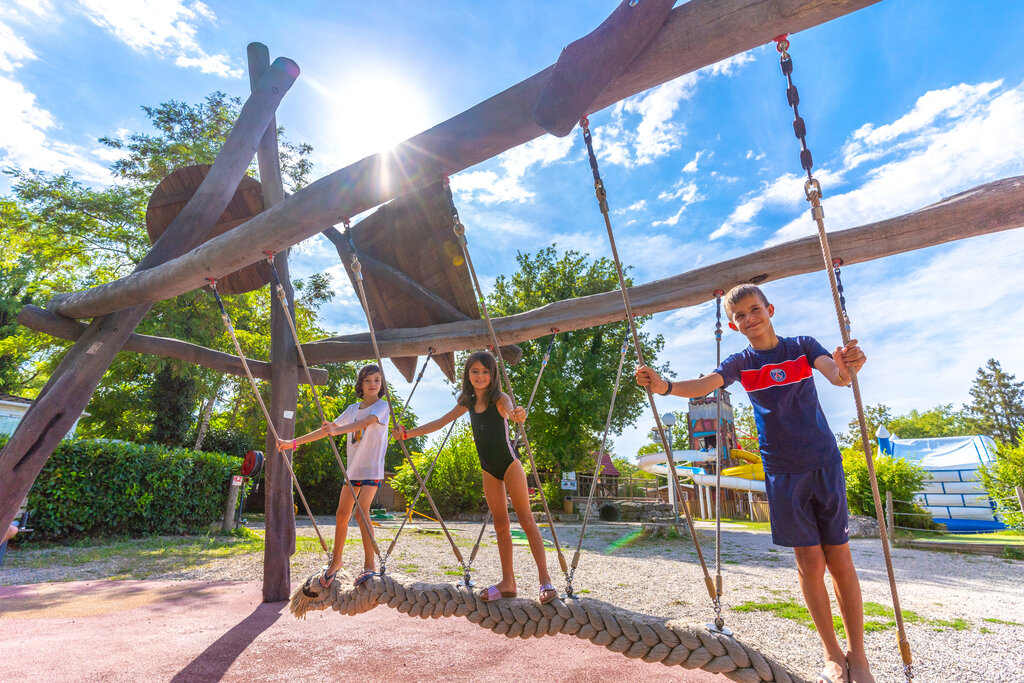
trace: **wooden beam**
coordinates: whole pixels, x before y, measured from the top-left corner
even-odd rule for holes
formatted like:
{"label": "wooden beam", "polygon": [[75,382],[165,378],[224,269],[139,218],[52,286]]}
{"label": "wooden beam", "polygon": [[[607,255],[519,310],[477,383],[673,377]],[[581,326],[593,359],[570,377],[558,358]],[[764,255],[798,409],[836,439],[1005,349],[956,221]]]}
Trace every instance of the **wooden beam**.
{"label": "wooden beam", "polygon": [[[291,467],[292,451],[280,451],[268,424],[265,444],[266,462],[264,571],[262,593],[264,602],[275,602],[289,599],[290,594],[290,558],[295,552],[295,520]],[[284,293],[286,312],[275,291],[271,291],[271,336],[270,359],[271,371],[270,416],[278,436],[282,439],[294,439],[299,375],[296,342],[287,318],[295,319],[294,294],[288,267],[288,255],[286,250],[277,254],[274,261]],[[256,151],[263,193],[264,210],[269,210],[285,198],[280,163],[276,116],[267,125]],[[255,41],[246,47],[251,89],[255,92],[260,81],[271,69],[268,47]]]}
{"label": "wooden beam", "polygon": [[[220,277],[262,259],[264,249],[279,252],[334,225],[341,216],[354,216],[394,198],[437,181],[442,174],[456,173],[542,135],[544,131],[533,121],[533,110],[554,69],[550,67],[396,147],[393,151],[375,154],[322,178],[239,227],[210,240],[179,259],[88,290],[56,296],[47,307],[65,317],[86,318],[133,305],[170,298],[204,285],[207,277]],[[605,89],[592,106],[593,112],[650,88],[765,43],[781,33],[801,31],[873,4],[878,0],[692,0],[672,10],[667,21],[636,59]]]}
{"label": "wooden beam", "polygon": [[[122,351],[141,353],[182,360],[220,372],[245,377],[246,373],[241,361],[237,356],[175,339],[132,333],[123,344]],[[18,313],[17,322],[28,328],[58,338],[75,342],[89,326],[83,323],[59,316],[29,304]],[[253,376],[262,380],[271,380],[270,363],[252,359],[246,359]],[[314,384],[321,386],[327,384],[328,371],[318,368],[310,368]],[[306,383],[305,375],[301,372],[300,381]]]}
{"label": "wooden beam", "polygon": [[533,114],[535,122],[543,129],[561,138],[573,130],[583,115],[591,111],[590,107],[601,93],[635,58],[650,41],[664,23],[676,0],[646,0],[638,4],[629,0],[623,0],[607,19],[594,31],[564,48],[539,99]]}
{"label": "wooden beam", "polygon": [[[57,445],[81,414],[111,362],[151,306],[149,302],[131,302],[130,307],[95,319],[67,353],[19,424],[0,454],[0,518],[13,519],[20,503]],[[281,100],[298,75],[298,68],[292,60],[278,59],[243,106],[238,118],[212,168],[193,197],[137,266],[136,272],[152,268],[188,251],[207,236],[229,203],[252,158],[254,150]]]}
{"label": "wooden beam", "polygon": [[[833,233],[829,237],[832,254],[850,265],[981,235],[1024,227],[1024,176],[987,183],[906,215]],[[810,236],[690,272],[630,288],[629,293],[634,314],[645,315],[696,305],[712,299],[714,290],[749,282],[758,283],[821,270],[823,265],[817,236]],[[527,312],[492,320],[501,345],[547,336],[553,326],[563,331],[587,328],[625,319],[621,294],[616,291],[557,302]],[[426,328],[385,330],[377,334],[382,354],[423,354],[431,347],[440,352],[481,348],[491,342],[483,320],[435,325]],[[310,363],[340,362],[364,357],[371,352],[369,342],[353,337],[349,341],[326,340],[302,345]],[[808,217],[808,230],[814,227]]]}

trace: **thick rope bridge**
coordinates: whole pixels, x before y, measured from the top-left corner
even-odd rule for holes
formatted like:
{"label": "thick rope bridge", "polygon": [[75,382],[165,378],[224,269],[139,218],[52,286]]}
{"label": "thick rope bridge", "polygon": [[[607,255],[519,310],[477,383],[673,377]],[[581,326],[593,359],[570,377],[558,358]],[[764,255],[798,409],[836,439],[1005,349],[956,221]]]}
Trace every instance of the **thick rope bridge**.
{"label": "thick rope bridge", "polygon": [[486,603],[465,589],[447,584],[403,584],[388,576],[372,578],[358,587],[336,579],[326,591],[319,586],[318,573],[311,576],[291,597],[290,612],[302,619],[307,612],[331,608],[350,616],[369,611],[379,605],[386,605],[414,617],[427,618],[462,616],[474,623],[510,638],[526,638],[561,634],[574,635],[630,658],[722,674],[734,681],[745,683],[777,682],[796,683],[806,680],[736,639],[704,629],[669,623],[665,620],[632,612],[592,599],[562,601],[557,599],[545,605],[526,599],[507,599]]}

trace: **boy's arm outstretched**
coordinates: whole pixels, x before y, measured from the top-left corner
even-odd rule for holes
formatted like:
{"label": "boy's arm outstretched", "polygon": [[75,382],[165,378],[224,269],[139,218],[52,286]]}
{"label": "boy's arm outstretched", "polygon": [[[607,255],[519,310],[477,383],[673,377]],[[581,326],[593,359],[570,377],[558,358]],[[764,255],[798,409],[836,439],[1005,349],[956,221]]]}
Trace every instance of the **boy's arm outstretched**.
{"label": "boy's arm outstretched", "polygon": [[711,373],[700,378],[675,382],[663,379],[657,372],[645,365],[640,365],[636,371],[636,380],[639,386],[651,387],[652,392],[662,395],[672,395],[690,398],[702,397],[723,386],[724,382],[722,376],[717,373]]}
{"label": "boy's arm outstretched", "polygon": [[857,344],[857,340],[853,339],[844,347],[837,347],[831,356],[819,356],[814,363],[814,367],[820,372],[835,386],[849,386],[852,382],[852,375],[860,370],[866,362],[866,356]]}

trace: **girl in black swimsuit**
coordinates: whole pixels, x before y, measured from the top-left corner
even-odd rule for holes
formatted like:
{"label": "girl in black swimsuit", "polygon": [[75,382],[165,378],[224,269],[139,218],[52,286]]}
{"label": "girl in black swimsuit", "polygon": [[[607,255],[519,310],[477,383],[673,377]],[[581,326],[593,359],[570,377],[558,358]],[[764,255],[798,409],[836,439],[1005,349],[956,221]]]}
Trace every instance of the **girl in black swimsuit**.
{"label": "girl in black swimsuit", "polygon": [[468,412],[482,470],[484,495],[493,518],[502,572],[502,580],[479,594],[484,601],[517,596],[512,560],[513,549],[506,501],[509,497],[527,538],[538,569],[540,584],[540,603],[546,603],[558,596],[548,572],[543,541],[531,511],[527,481],[524,469],[516,457],[508,435],[508,418],[522,424],[527,416],[522,406],[514,407],[508,395],[501,391],[496,360],[489,351],[479,351],[470,355],[465,364],[461,391],[455,407],[440,418],[411,430],[398,426],[393,436],[399,439],[413,438],[433,432]]}

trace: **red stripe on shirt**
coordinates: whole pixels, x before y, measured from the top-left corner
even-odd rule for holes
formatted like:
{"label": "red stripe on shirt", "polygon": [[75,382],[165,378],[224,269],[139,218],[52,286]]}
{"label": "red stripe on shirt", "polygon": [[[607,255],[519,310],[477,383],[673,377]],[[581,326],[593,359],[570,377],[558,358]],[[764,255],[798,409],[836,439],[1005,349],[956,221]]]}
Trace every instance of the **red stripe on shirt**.
{"label": "red stripe on shirt", "polygon": [[762,389],[796,383],[812,376],[812,368],[806,357],[802,354],[799,358],[778,363],[766,365],[758,369],[744,370],[740,372],[740,380],[742,385],[747,392],[757,391]]}

